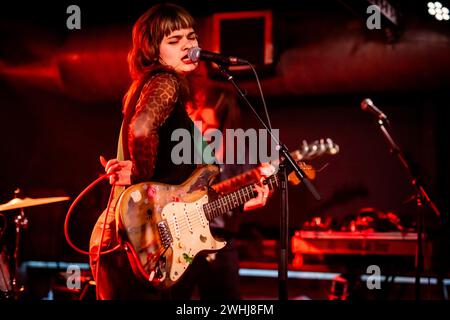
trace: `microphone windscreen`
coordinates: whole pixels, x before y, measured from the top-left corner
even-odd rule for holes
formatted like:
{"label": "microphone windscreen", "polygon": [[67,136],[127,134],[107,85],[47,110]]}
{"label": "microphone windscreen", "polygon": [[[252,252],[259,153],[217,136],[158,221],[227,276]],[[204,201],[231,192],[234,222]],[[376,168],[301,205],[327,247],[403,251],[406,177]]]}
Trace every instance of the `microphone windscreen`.
{"label": "microphone windscreen", "polygon": [[362,110],[367,110],[369,106],[372,106],[373,104],[372,100],[367,98],[368,99],[364,99],[361,103],[361,106]]}
{"label": "microphone windscreen", "polygon": [[193,47],[188,50],[188,58],[193,62],[198,62],[200,59],[200,55],[201,49],[198,47]]}

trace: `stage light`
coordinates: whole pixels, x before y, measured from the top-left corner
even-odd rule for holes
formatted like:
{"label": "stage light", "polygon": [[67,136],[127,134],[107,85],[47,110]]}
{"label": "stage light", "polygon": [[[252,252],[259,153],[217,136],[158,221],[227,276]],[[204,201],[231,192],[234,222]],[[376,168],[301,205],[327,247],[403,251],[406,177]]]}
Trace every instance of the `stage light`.
{"label": "stage light", "polygon": [[428,2],[427,5],[428,9],[428,13],[433,16],[439,21],[443,20],[448,21],[450,17],[449,14],[449,10],[447,7],[443,6],[441,2],[435,1],[437,2]]}

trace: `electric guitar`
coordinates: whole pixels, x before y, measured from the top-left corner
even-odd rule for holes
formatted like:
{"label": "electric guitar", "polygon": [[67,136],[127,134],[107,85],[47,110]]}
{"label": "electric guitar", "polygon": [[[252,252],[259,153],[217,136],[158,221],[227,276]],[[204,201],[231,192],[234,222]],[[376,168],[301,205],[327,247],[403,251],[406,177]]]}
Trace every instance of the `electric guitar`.
{"label": "electric guitar", "polygon": [[[213,238],[209,226],[210,221],[245,203],[257,195],[252,184],[214,200],[210,199],[208,188],[219,172],[218,166],[206,165],[195,170],[191,176],[181,185],[171,185],[153,182],[145,182],[133,185],[124,190],[120,196],[116,205],[115,210],[118,235],[126,251],[134,273],[139,278],[160,289],[169,288],[178,281],[188,268],[197,254],[203,251],[209,251],[213,252],[222,249],[227,242]],[[278,175],[274,174],[263,181],[271,190],[279,185]],[[315,173],[311,166],[300,164],[306,175],[311,179],[315,178]]]}

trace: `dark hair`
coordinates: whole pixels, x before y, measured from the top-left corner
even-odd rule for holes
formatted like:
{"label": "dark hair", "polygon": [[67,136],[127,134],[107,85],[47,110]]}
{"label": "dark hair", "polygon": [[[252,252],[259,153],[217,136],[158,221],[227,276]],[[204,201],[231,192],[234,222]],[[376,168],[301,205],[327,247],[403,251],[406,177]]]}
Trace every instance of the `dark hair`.
{"label": "dark hair", "polygon": [[185,9],[177,5],[169,3],[155,5],[151,8],[140,17],[133,26],[132,47],[128,55],[128,60],[130,73],[133,80],[139,79],[144,73],[159,63],[159,47],[164,37],[176,30],[188,28],[194,28],[194,19]]}
{"label": "dark hair", "polygon": [[[149,77],[146,77],[160,70],[170,70],[169,68],[161,65],[159,61],[159,55],[160,45],[164,37],[176,30],[188,28],[194,28],[195,24],[193,17],[183,8],[177,5],[170,3],[162,3],[152,7],[141,16],[136,22],[133,27],[132,36],[132,47],[128,54],[128,62],[130,74],[133,82],[124,97],[123,106],[124,104],[123,112],[126,112],[133,96],[142,83]],[[172,70],[175,75],[177,74]]]}

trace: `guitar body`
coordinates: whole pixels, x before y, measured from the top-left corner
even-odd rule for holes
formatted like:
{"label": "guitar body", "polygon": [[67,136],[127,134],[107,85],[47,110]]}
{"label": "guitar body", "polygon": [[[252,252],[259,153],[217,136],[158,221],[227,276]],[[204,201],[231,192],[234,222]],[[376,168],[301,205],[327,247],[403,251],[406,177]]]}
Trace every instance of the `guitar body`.
{"label": "guitar body", "polygon": [[182,185],[170,185],[161,183],[145,182],[130,186],[121,195],[116,206],[116,218],[119,237],[125,245],[130,262],[135,274],[158,288],[168,288],[178,281],[199,252],[209,250],[218,250],[224,247],[226,243],[215,239],[211,234],[208,221],[203,210],[203,205],[208,202],[208,186],[219,171],[216,166],[209,165],[197,169]]}

